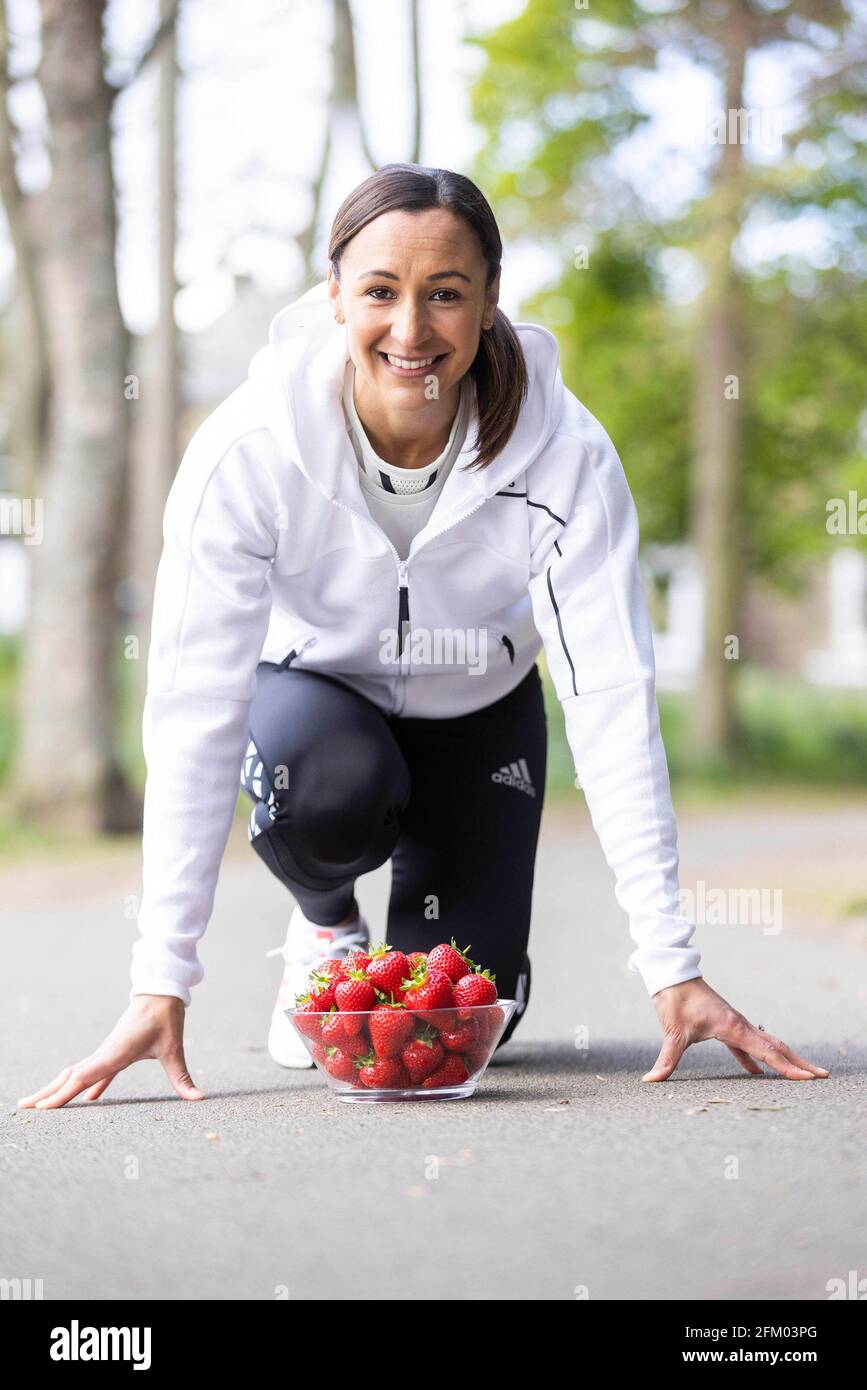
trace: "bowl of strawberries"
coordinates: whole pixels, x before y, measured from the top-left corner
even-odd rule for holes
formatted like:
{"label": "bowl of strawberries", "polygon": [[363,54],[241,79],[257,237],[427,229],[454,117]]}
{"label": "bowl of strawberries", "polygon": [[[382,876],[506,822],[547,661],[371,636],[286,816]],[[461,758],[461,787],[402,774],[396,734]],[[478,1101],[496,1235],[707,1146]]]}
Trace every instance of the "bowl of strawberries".
{"label": "bowl of strawberries", "polygon": [[428,952],[417,951],[406,954],[384,943],[350,951],[345,960],[324,959],[312,967],[307,993],[298,996],[295,1007],[284,1011],[337,1099],[353,1102],[465,1098],[472,1095],[515,1009],[517,1001],[498,998],[494,976],[476,964],[452,939],[451,944],[441,943]]}

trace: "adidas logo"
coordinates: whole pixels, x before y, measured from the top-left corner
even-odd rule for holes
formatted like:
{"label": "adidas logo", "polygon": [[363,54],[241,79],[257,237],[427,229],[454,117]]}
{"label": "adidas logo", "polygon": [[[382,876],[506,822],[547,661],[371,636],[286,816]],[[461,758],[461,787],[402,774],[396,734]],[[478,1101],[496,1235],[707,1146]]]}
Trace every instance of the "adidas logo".
{"label": "adidas logo", "polygon": [[518,761],[502,767],[493,773],[491,780],[506,785],[515,787],[532,796],[536,795],[531,776],[525,759],[521,757]]}

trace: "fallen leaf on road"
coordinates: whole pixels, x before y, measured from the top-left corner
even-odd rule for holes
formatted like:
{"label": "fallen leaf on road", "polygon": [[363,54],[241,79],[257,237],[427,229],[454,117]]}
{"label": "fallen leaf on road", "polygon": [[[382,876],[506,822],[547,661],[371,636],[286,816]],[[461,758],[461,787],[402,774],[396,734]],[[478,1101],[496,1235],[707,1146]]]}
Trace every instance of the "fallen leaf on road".
{"label": "fallen leaf on road", "polygon": [[774,1111],[789,1108],[794,1108],[793,1106],[781,1104],[780,1105],[774,1104],[756,1104],[752,1105],[747,1105],[745,1108],[749,1110],[755,1110]]}
{"label": "fallen leaf on road", "polygon": [[683,1113],[691,1115],[707,1112],[708,1108],[705,1104],[701,1106],[686,1109]]}
{"label": "fallen leaf on road", "polygon": [[569,1099],[562,1099],[550,1105],[543,1107],[545,1111],[552,1112],[557,1112],[562,1111],[562,1109],[570,1104]]}
{"label": "fallen leaf on road", "polygon": [[467,1163],[473,1162],[475,1157],[473,1150],[469,1148],[465,1148],[460,1151],[454,1156],[448,1155],[441,1156],[437,1159],[440,1165],[453,1166],[462,1166]]}
{"label": "fallen leaf on road", "polygon": [[210,1140],[219,1140],[220,1136],[216,1133],[211,1131],[205,1132],[205,1137]]}
{"label": "fallen leaf on road", "polygon": [[720,1104],[730,1104],[734,1102],[730,1099],[718,1098],[710,1098],[704,1102],[705,1105]]}

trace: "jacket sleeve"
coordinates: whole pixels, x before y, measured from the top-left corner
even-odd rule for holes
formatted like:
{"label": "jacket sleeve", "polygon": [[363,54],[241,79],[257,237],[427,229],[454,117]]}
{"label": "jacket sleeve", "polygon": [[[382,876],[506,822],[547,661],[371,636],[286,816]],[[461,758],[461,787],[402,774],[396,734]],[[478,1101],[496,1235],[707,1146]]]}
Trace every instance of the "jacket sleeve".
{"label": "jacket sleeve", "polygon": [[602,425],[568,392],[567,407],[546,467],[528,470],[528,499],[534,544],[529,586],[535,622],[543,642],[550,674],[564,711],[566,735],[595,830],[615,881],[615,897],[627,914],[634,949],[627,966],[640,975],[651,996],[664,987],[701,976],[699,950],[689,944],[695,928],[679,911],[677,829],[671,798],[667,762],[659,726],[651,627],[638,561],[638,517],[619,456]]}
{"label": "jacket sleeve", "polygon": [[276,492],[264,461],[268,435],[254,430],[226,447],[207,420],[191,438],[166,502],[163,524],[164,544],[156,576],[142,732],[147,773],[144,798],[142,895],[138,918],[139,938],[133,946],[130,996],[141,993],[173,994],[189,1006],[191,989],[204,975],[196,948],[211,916],[218,873],[236,808],[257,666],[271,612],[270,569],[277,542]]}

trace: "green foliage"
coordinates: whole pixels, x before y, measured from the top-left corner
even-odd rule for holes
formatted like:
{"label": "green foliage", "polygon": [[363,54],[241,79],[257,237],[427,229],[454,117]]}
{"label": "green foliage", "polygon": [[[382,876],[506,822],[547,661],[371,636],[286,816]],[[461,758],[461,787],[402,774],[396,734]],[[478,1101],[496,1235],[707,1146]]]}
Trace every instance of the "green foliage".
{"label": "green foliage", "polygon": [[[819,689],[746,664],[737,674],[736,693],[741,742],[733,758],[720,767],[696,767],[687,754],[690,693],[658,692],[660,723],[673,787],[679,792],[740,792],[767,787],[833,788],[842,786],[863,787],[867,784],[867,703],[859,692]],[[547,795],[565,802],[575,795],[573,762],[566,738],[563,712],[547,673],[543,671],[549,735]]]}
{"label": "green foliage", "polygon": [[[636,78],[663,74],[675,53],[721,86],[729,7],[683,6],[646,10],[624,0],[599,0],[583,11],[562,0],[530,0],[516,19],[469,40],[485,60],[472,90],[472,112],[485,137],[472,172],[491,200],[505,239],[550,250],[557,268],[543,289],[523,303],[520,317],[541,321],[559,335],[564,382],[604,425],[618,450],[638,505],[644,542],[685,539],[689,532],[690,472],[697,332],[704,309],[701,297],[675,298],[665,274],[673,250],[702,277],[720,203],[732,202],[739,229],[786,224],[806,214],[822,225],[831,253],[791,255],[758,266],[738,255],[733,271],[741,339],[732,371],[738,376],[742,452],[738,534],[731,539],[746,570],[792,592],[835,542],[825,528],[827,499],[854,489],[867,496],[864,365],[867,342],[867,288],[863,247],[867,238],[867,71],[858,57],[857,24],[840,0],[824,0],[813,27],[805,26],[801,6],[783,0],[752,23],[753,53],[775,46],[778,61],[797,51],[800,65],[792,71],[801,112],[800,125],[786,129],[778,158],[760,160],[746,150],[738,178],[719,179],[719,149],[678,150],[695,175],[695,195],[666,212],[647,204],[619,158],[625,143],[651,119]],[[834,80],[812,83],[808,54],[825,64],[831,43],[836,42]],[[589,269],[576,264],[576,247],[589,247]]]}

